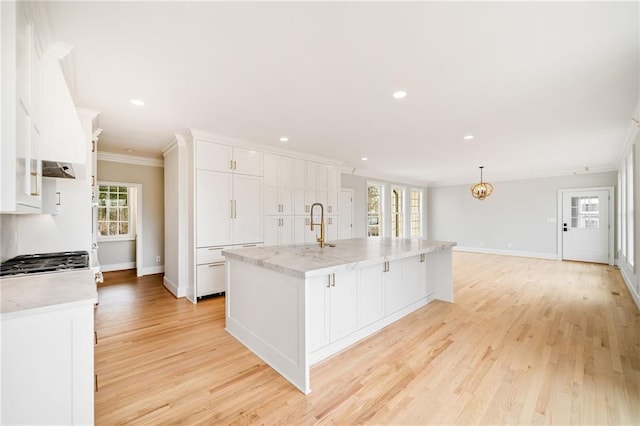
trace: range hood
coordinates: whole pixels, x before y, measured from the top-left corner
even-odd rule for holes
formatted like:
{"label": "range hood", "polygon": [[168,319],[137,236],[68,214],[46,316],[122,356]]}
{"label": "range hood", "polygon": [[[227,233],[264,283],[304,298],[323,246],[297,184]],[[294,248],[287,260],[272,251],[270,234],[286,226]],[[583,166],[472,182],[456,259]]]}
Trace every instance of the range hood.
{"label": "range hood", "polygon": [[62,178],[66,178],[75,179],[75,174],[71,163],[51,161],[46,161],[42,160],[42,177]]}

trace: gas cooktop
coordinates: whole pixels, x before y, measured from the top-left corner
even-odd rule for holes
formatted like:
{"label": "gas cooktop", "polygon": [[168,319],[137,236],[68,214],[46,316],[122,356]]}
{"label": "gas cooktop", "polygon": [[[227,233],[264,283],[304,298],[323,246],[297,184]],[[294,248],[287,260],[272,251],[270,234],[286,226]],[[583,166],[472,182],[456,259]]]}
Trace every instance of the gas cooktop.
{"label": "gas cooktop", "polygon": [[89,256],[87,251],[72,251],[68,252],[61,252],[21,255],[8,260],[0,264],[0,277],[23,274],[29,274],[62,271],[78,269],[87,269],[89,266]]}

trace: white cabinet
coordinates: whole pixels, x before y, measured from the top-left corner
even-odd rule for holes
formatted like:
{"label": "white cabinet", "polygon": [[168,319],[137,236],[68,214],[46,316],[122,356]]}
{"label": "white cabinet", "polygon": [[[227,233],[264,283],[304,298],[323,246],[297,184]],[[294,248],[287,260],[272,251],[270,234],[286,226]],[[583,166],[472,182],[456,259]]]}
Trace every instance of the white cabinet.
{"label": "white cabinet", "polygon": [[196,246],[201,247],[262,242],[262,178],[252,176],[240,175],[202,170],[196,170]]}
{"label": "white cabinet", "polygon": [[358,304],[357,295],[357,272],[352,270],[329,274],[319,277],[315,277],[309,280],[310,338],[309,343],[310,351],[316,350],[349,334],[358,328],[357,308]]}
{"label": "white cabinet", "polygon": [[54,311],[50,311],[7,319],[2,319],[2,393],[0,424],[93,424],[94,416],[94,364],[93,303],[87,303],[83,306],[61,307]]}
{"label": "white cabinet", "polygon": [[325,241],[334,241],[338,239],[338,218],[330,216],[325,218]]}
{"label": "white cabinet", "polygon": [[281,217],[275,216],[267,216],[265,219],[265,227],[264,242],[265,246],[285,245],[294,244],[294,219],[290,216]]}
{"label": "white cabinet", "polygon": [[62,209],[62,196],[57,184],[58,183],[57,179],[53,178],[43,178],[42,205],[42,213],[47,214],[56,215],[61,213]]}
{"label": "white cabinet", "polygon": [[383,283],[385,306],[385,315],[389,315],[399,310],[404,307],[404,303],[402,277],[402,265],[401,261],[391,261],[383,263]]}
{"label": "white cabinet", "polygon": [[426,275],[425,260],[425,255],[421,255],[408,258],[402,259],[402,276],[404,303],[405,306],[420,300],[427,296],[427,289],[425,279]]}
{"label": "white cabinet", "polygon": [[383,265],[378,264],[359,269],[358,286],[358,321],[361,326],[366,326],[384,317],[384,308]]}
{"label": "white cabinet", "polygon": [[195,161],[197,169],[226,172],[258,176],[263,176],[263,157],[262,153],[257,151],[203,140],[196,140],[196,149],[197,155]]}
{"label": "white cabinet", "polygon": [[221,252],[226,247],[209,247],[196,250],[196,296],[200,297],[212,294],[224,292],[226,291],[225,259]]}
{"label": "white cabinet", "polygon": [[195,195],[196,215],[196,247],[203,247],[219,245],[233,245],[232,229],[233,213],[233,174],[201,170],[196,170],[196,191]]}
{"label": "white cabinet", "polygon": [[294,211],[294,190],[293,186],[294,174],[294,161],[292,158],[271,154],[265,154],[264,159],[265,208],[265,215],[291,215]]}
{"label": "white cabinet", "polygon": [[294,221],[294,244],[309,244],[317,242],[316,237],[316,231],[311,231],[310,226],[310,218],[309,214],[304,216],[295,216]]}
{"label": "white cabinet", "polygon": [[2,115],[1,158],[2,187],[0,203],[0,212],[41,213],[41,191],[42,187],[41,158],[42,127],[40,122],[42,115],[41,107],[42,83],[42,42],[31,9],[34,5],[27,2],[1,2],[2,60],[2,106],[0,110]]}

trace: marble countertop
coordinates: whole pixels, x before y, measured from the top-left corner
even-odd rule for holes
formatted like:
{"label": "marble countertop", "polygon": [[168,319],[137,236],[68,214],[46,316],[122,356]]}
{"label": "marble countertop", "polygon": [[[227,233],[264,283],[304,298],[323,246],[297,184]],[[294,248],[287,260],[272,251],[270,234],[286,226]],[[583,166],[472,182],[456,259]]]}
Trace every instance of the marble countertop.
{"label": "marble countertop", "polygon": [[15,316],[59,309],[65,305],[80,303],[97,303],[97,289],[94,276],[94,272],[88,269],[74,271],[27,275],[4,278],[0,279],[0,293],[1,297],[0,310],[0,318],[5,319]]}
{"label": "marble countertop", "polygon": [[320,248],[318,244],[263,247],[227,250],[223,250],[222,254],[229,260],[239,260],[299,278],[303,278],[338,272],[343,270],[354,269],[441,250],[456,246],[455,242],[435,241],[412,239],[372,238],[358,238],[334,241],[327,244],[335,244],[335,248],[327,246]]}

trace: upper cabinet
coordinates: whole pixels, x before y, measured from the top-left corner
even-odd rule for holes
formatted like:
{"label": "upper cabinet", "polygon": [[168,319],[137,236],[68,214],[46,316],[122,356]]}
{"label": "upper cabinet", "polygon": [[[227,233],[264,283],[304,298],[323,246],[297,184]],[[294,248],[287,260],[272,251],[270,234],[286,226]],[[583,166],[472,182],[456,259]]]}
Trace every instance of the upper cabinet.
{"label": "upper cabinet", "polygon": [[60,54],[49,38],[43,36],[49,34],[45,2],[3,1],[0,5],[2,56],[0,77],[2,98],[1,116],[2,142],[0,160],[2,184],[0,199],[0,213],[42,213],[42,160],[62,161],[76,163],[86,163],[86,141],[74,106],[58,61]]}
{"label": "upper cabinet", "polygon": [[196,140],[198,155],[196,159],[196,168],[202,170],[218,171],[257,176],[263,176],[263,154],[257,151],[238,147],[201,140]]}

